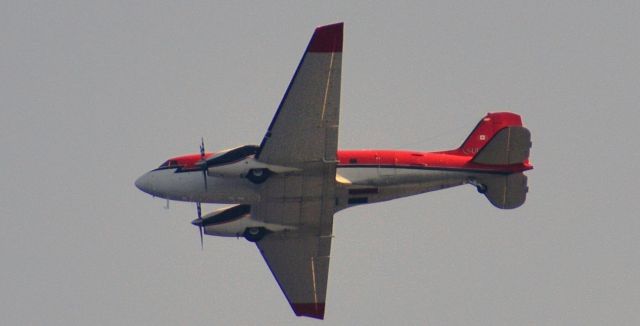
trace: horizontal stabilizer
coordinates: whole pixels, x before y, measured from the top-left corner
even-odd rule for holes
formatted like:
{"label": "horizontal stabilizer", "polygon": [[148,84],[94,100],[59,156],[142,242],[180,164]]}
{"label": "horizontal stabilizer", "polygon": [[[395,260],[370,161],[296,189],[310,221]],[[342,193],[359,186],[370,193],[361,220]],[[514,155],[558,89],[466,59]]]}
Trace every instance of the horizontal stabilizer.
{"label": "horizontal stabilizer", "polygon": [[527,177],[522,173],[516,173],[508,175],[488,175],[477,178],[479,182],[486,187],[484,192],[489,201],[495,206],[502,209],[512,209],[521,206],[525,201],[528,190],[527,181]]}
{"label": "horizontal stabilizer", "polygon": [[474,157],[472,161],[475,163],[493,165],[507,165],[524,163],[528,159],[531,146],[531,135],[529,130],[521,126],[510,126],[502,129],[494,135],[491,139]]}

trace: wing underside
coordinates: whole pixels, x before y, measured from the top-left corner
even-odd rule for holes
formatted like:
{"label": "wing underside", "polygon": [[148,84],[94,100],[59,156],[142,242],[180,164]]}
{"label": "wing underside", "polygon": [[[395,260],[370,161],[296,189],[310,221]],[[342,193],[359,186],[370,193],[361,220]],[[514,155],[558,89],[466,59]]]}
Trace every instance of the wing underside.
{"label": "wing underside", "polygon": [[333,215],[335,211],[335,191],[336,161],[339,115],[341,62],[343,23],[341,23],[317,28],[262,142],[256,157],[261,162],[299,168],[296,172],[272,175],[260,188],[260,201],[252,206],[251,211],[253,218],[269,223],[291,226],[289,230],[266,235],[257,245],[268,266],[296,315],[322,319],[324,315],[332,231]]}
{"label": "wing underside", "polygon": [[283,165],[291,165],[296,163],[323,160],[335,160],[337,147],[339,114],[343,23],[317,28],[297,69],[270,125],[262,141],[259,152],[256,156],[259,160],[268,163]]}
{"label": "wing underside", "polygon": [[258,247],[280,287],[296,315],[323,319],[324,315],[329,264],[330,242],[330,236],[325,238],[295,232],[287,235],[280,234],[268,236],[258,243]]}
{"label": "wing underside", "polygon": [[323,319],[324,314],[332,233],[333,215],[335,211],[335,165],[323,163],[306,163],[306,170],[310,172],[293,175],[278,175],[271,178],[262,186],[260,203],[253,205],[251,214],[255,219],[275,224],[292,226],[296,229],[269,234],[256,244],[292,308],[297,315]]}

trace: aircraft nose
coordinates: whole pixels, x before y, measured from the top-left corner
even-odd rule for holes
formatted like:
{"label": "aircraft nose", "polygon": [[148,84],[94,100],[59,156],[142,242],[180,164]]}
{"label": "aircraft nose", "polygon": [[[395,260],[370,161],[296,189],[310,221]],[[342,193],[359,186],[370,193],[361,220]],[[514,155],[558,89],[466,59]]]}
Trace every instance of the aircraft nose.
{"label": "aircraft nose", "polygon": [[135,186],[142,191],[146,193],[151,193],[152,190],[149,173],[146,173],[138,178],[135,182]]}

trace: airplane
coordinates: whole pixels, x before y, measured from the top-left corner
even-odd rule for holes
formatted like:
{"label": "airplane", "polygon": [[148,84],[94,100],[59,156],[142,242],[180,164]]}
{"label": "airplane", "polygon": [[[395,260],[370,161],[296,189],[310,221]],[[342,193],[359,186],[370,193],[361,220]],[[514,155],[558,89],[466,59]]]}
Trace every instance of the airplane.
{"label": "airplane", "polygon": [[[295,314],[324,320],[333,220],[334,213],[353,206],[381,202],[467,184],[473,186],[495,206],[502,209],[512,209],[524,204],[528,190],[527,179],[523,172],[533,168],[529,158],[531,135],[519,115],[508,112],[487,113],[459,148],[450,150],[431,152],[400,150],[338,150],[338,136],[343,35],[343,22],[316,28],[279,106],[260,145],[246,145],[217,152],[206,152],[202,139],[199,153],[174,157],[135,180],[135,187],[155,197],[196,203],[197,217],[192,223],[199,228],[202,246],[203,234],[224,237],[243,237],[255,243]],[[202,216],[200,203],[219,203],[232,205]]]}

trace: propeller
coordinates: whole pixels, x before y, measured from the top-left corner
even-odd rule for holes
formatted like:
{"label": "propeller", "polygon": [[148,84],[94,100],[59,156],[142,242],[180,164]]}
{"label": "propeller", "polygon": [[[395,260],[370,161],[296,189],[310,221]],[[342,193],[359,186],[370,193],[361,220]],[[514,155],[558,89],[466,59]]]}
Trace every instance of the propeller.
{"label": "propeller", "polygon": [[199,228],[199,231],[201,243],[201,247],[202,251],[204,249],[203,242],[203,221],[201,213],[201,203],[197,201],[196,206],[197,208],[198,222],[197,224]]}
{"label": "propeller", "polygon": [[[205,149],[204,140],[205,139],[201,138],[200,151],[201,165],[203,174],[205,190],[206,191],[208,190],[207,173],[207,166],[205,158]],[[201,246],[202,251],[204,249],[203,238],[203,223],[201,207],[201,203],[197,201],[196,205],[198,218],[198,223]]]}
{"label": "propeller", "polygon": [[205,158],[205,149],[204,140],[205,139],[201,138],[200,151],[201,163],[204,181],[205,191],[208,191],[207,172],[207,166]]}

